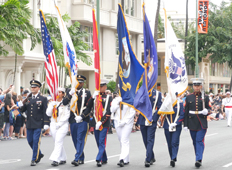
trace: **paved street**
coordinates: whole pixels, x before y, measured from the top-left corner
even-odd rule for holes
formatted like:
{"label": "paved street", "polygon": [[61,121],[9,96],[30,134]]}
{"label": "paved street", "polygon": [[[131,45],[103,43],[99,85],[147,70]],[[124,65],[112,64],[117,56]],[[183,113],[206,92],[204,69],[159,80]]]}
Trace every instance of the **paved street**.
{"label": "paved street", "polygon": [[[74,157],[75,152],[73,144],[70,136],[67,136],[64,141],[66,152],[68,157],[67,164],[53,168],[50,164],[49,157],[53,149],[53,142],[52,137],[43,137],[41,147],[42,151],[45,156],[39,164],[35,167],[31,167],[30,164],[32,152],[27,143],[26,139],[22,139],[10,141],[4,141],[0,142],[0,170],[15,170],[22,169],[26,170],[30,169],[39,170],[44,170],[48,169],[53,170],[73,169],[75,167],[70,164]],[[206,137],[206,146],[204,154],[203,165],[201,168],[206,170],[232,169],[232,151],[231,147],[232,139],[232,127],[226,127],[226,120],[215,122],[209,122],[209,128]],[[182,131],[179,152],[178,157],[178,161],[176,164],[176,169],[181,170],[192,169],[196,169],[194,166],[195,160],[193,147],[189,133]],[[131,145],[130,154],[130,164],[123,168],[128,169],[139,169],[144,168],[145,150],[142,141],[141,132],[131,133],[130,141]],[[156,163],[149,168],[162,169],[173,169],[169,165],[170,160],[166,143],[163,129],[157,129],[156,136],[155,147],[154,149],[156,157]],[[108,164],[102,167],[104,169],[118,169],[117,163],[119,158],[120,148],[116,133],[112,135],[108,135],[106,151],[108,156]],[[95,158],[97,153],[97,149],[94,137],[93,135],[89,135],[87,141],[85,149],[85,164],[75,168],[88,169],[96,168]]]}

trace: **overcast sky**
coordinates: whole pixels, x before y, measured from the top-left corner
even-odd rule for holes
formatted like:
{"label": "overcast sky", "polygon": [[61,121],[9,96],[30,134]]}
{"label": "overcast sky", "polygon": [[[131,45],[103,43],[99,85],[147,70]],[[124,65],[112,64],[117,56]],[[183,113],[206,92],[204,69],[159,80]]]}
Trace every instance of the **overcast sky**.
{"label": "overcast sky", "polygon": [[[178,13],[182,14],[186,14],[186,0],[161,0],[161,6],[160,11],[163,11],[163,6],[165,5],[166,10],[169,11],[178,11]],[[147,16],[148,18],[151,22],[151,30],[154,30],[155,14],[156,16],[157,4],[158,0],[144,0],[146,9]],[[196,0],[188,0],[189,14],[189,18],[195,18],[196,16]],[[222,1],[223,0],[208,0],[211,2],[217,5],[220,5]],[[228,0],[224,0],[228,2],[230,1]]]}

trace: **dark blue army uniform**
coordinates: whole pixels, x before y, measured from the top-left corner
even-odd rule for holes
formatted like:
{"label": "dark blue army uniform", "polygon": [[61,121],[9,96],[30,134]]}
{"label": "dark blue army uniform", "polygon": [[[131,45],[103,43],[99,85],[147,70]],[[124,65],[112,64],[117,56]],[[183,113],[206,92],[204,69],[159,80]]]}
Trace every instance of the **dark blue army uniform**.
{"label": "dark blue army uniform", "polygon": [[[190,131],[191,137],[193,141],[194,149],[195,149],[196,161],[197,161],[201,162],[202,160],[204,148],[205,147],[204,140],[206,132],[208,127],[207,120],[207,115],[204,115],[201,113],[203,109],[202,95],[201,92],[194,92],[186,97],[185,106],[185,110],[184,127],[188,127],[188,128]],[[209,110],[210,110],[211,105],[210,104],[209,97],[207,96],[205,96],[205,108]]]}
{"label": "dark blue army uniform", "polygon": [[[88,134],[87,134],[89,126],[89,113],[85,113],[85,109],[86,110],[85,108],[81,114],[80,111],[82,103],[82,98],[84,98],[84,103],[83,107],[87,107],[87,103],[91,97],[91,95],[90,91],[85,89],[85,94],[83,94],[83,88],[81,89],[76,91],[76,93],[78,97],[77,103],[78,105],[78,111],[77,115],[82,114],[79,116],[81,116],[83,121],[79,123],[76,122],[74,113],[71,110],[70,112],[70,116],[69,120],[71,133],[73,142],[76,149],[76,152],[74,161],[78,162],[78,160],[80,164],[84,163],[84,152],[83,152],[85,144],[87,137]],[[63,98],[63,103],[64,105],[68,105],[69,104],[72,97],[73,96],[68,93],[64,99]],[[80,76],[80,78],[82,77],[86,78],[84,76]]]}
{"label": "dark blue army uniform", "polygon": [[[95,161],[105,163],[107,162],[107,155],[105,149],[106,145],[107,133],[110,126],[110,120],[111,112],[110,110],[112,99],[111,95],[108,99],[108,104],[106,108],[106,112],[103,116],[100,121],[102,122],[103,129],[101,130],[102,131],[94,129],[94,133],[97,145],[99,150],[98,154]],[[86,114],[90,112],[90,110],[94,107],[94,103],[95,103],[93,98],[91,98],[88,104],[88,108],[86,110],[87,113]],[[102,105],[104,109],[105,107],[107,97],[106,93],[100,93],[100,94],[102,97]],[[96,122],[94,118],[93,117],[91,124],[93,124],[93,125],[95,129],[96,124]]]}
{"label": "dark blue army uniform", "polygon": [[[177,103],[173,108],[173,109],[175,113],[173,114],[172,115],[172,120],[175,120],[177,115],[178,114],[178,116],[176,122],[173,122],[177,124],[176,127],[176,131],[170,132],[169,129],[169,125],[167,119],[169,120],[169,123],[171,123],[171,120],[170,115],[166,115],[168,116],[165,118],[164,124],[163,126],[166,139],[168,145],[168,149],[171,160],[175,162],[177,161],[177,157],[179,146],[180,135],[182,130],[182,123],[184,120],[184,112],[183,103],[181,103],[177,102]],[[178,112],[177,114],[178,108],[177,109],[179,103],[179,114]]]}
{"label": "dark blue army uniform", "polygon": [[155,135],[157,124],[157,122],[159,118],[158,112],[162,104],[162,97],[161,92],[158,92],[158,96],[157,96],[156,95],[156,91],[155,89],[152,90],[152,94],[150,98],[150,101],[152,105],[152,109],[154,106],[154,104],[156,97],[159,97],[158,98],[155,108],[156,106],[156,110],[154,114],[153,115],[153,121],[151,126],[145,126],[145,118],[140,114],[138,119],[137,122],[140,126],[140,130],[142,134],[143,140],[146,150],[146,162],[149,163],[153,163],[155,160],[155,156],[153,150],[155,139]]}
{"label": "dark blue army uniform", "polygon": [[[21,112],[27,112],[27,120],[26,124],[27,130],[27,139],[29,144],[33,151],[32,161],[35,161],[37,164],[40,160],[44,155],[41,153],[40,148],[41,139],[42,129],[44,126],[45,125],[49,125],[50,123],[49,118],[46,114],[47,104],[47,98],[43,96],[38,93],[36,97],[32,95],[32,97],[29,97],[27,102],[20,108]],[[40,86],[36,86],[39,87],[42,85],[39,82],[35,80],[33,80],[30,82],[31,86],[33,86],[35,82],[36,83],[40,84]]]}

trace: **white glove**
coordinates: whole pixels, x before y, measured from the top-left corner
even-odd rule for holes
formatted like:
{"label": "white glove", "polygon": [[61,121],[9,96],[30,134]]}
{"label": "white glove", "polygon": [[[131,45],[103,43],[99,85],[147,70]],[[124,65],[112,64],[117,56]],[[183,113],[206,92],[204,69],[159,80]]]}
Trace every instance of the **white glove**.
{"label": "white glove", "polygon": [[171,123],[170,126],[171,129],[175,128],[177,124],[175,123]]}
{"label": "white glove", "polygon": [[119,121],[118,126],[120,127],[122,127],[127,124],[126,123],[125,121]]}
{"label": "white glove", "polygon": [[203,109],[203,115],[207,115],[208,114],[208,110],[206,109],[207,108]]}
{"label": "white glove", "polygon": [[44,125],[44,128],[42,129],[46,130],[50,128],[49,127],[48,125]]}
{"label": "white glove", "polygon": [[72,88],[69,92],[70,95],[73,95],[75,92],[75,88]]}
{"label": "white glove", "polygon": [[[149,123],[146,119],[145,122],[145,126],[151,126],[152,124],[153,123]],[[152,119],[152,121],[153,121],[153,120]]]}
{"label": "white glove", "polygon": [[18,107],[22,107],[23,105],[22,101],[19,101],[18,103]]}
{"label": "white glove", "polygon": [[49,103],[53,108],[56,104],[56,101],[52,101]]}
{"label": "white glove", "polygon": [[122,99],[123,98],[119,97],[114,98],[116,99],[118,106],[120,103],[121,101],[122,103]]}
{"label": "white glove", "polygon": [[80,123],[82,121],[82,117],[81,116],[77,116],[75,117],[76,123]]}
{"label": "white glove", "polygon": [[102,124],[103,123],[99,121],[99,122],[96,123],[95,130],[99,130],[99,129]]}
{"label": "white glove", "polygon": [[22,115],[24,118],[27,118],[27,116],[25,112],[23,112]]}
{"label": "white glove", "polygon": [[99,91],[95,91],[92,96],[93,99],[95,99],[98,94],[99,96]]}
{"label": "white glove", "polygon": [[60,124],[58,123],[56,123],[56,129],[58,130],[60,128]]}
{"label": "white glove", "polygon": [[183,128],[185,132],[188,132],[189,128],[188,130],[188,127],[185,127]]}

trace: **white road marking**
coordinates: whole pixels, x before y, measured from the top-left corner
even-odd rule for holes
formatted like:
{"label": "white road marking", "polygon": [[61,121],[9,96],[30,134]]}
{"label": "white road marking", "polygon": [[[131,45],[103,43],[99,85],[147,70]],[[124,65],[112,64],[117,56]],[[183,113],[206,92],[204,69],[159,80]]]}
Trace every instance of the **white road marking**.
{"label": "white road marking", "polygon": [[232,166],[232,163],[229,163],[229,164],[222,166],[226,168],[228,168],[226,167]]}
{"label": "white road marking", "polygon": [[4,164],[18,162],[22,160],[20,159],[9,159],[7,160],[0,160],[0,164]]}
{"label": "white road marking", "polygon": [[[120,156],[120,154],[116,155],[110,156],[107,158],[112,158]],[[96,162],[96,160],[92,160],[88,161],[83,162],[86,163]]]}
{"label": "white road marking", "polygon": [[212,134],[206,135],[206,137],[217,135],[219,133],[214,133]]}

